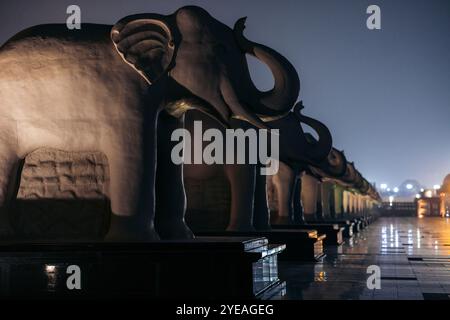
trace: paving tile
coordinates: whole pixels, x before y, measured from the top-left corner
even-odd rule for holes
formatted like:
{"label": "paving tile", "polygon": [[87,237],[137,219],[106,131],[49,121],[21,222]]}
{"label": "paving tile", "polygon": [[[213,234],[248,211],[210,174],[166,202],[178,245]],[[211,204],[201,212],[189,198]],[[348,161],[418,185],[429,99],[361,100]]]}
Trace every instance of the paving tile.
{"label": "paving tile", "polygon": [[[313,264],[285,263],[280,261],[280,273],[282,278],[287,281],[287,293],[284,299],[334,299],[389,300],[393,299],[406,300],[423,300],[425,295],[426,299],[448,297],[450,289],[450,219],[430,218],[426,219],[406,218],[380,218],[366,229],[345,242],[339,249],[333,248],[324,248],[328,254],[322,263]],[[366,268],[371,265],[378,265],[381,270],[381,290],[368,290],[366,283],[368,275]]]}

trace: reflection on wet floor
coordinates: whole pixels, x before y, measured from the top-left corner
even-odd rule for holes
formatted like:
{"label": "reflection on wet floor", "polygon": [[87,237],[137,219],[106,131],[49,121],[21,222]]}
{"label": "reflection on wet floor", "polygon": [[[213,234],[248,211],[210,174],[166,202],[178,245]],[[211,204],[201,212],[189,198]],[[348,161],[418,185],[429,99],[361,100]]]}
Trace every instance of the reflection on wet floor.
{"label": "reflection on wet floor", "polygon": [[[280,270],[281,276],[287,283],[287,293],[282,299],[405,299],[409,300],[436,299],[450,299],[450,219],[434,218],[380,218],[363,231],[347,241],[341,247],[326,247],[327,257],[320,263],[280,262]],[[366,269],[371,265],[379,266],[381,271],[381,289],[368,289],[367,280],[369,276]]]}

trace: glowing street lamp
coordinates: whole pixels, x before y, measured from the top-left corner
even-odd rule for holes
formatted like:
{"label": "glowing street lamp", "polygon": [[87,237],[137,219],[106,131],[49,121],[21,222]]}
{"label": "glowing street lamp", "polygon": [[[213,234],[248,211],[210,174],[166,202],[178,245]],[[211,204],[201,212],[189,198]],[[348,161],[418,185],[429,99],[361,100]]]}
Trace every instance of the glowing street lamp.
{"label": "glowing street lamp", "polygon": [[400,190],[398,189],[400,188],[396,187],[392,190],[396,193]]}
{"label": "glowing street lamp", "polygon": [[420,199],[421,197],[421,195],[419,194],[417,194],[415,195],[416,199]]}
{"label": "glowing street lamp", "polygon": [[389,196],[389,205],[392,206],[393,205],[394,197],[395,196]]}
{"label": "glowing street lamp", "polygon": [[433,185],[433,189],[436,190],[440,189],[441,186],[437,184],[435,185]]}
{"label": "glowing street lamp", "polygon": [[407,184],[406,187],[409,191],[410,190],[413,188],[413,185],[411,184]]}
{"label": "glowing street lamp", "polygon": [[385,183],[384,183],[380,184],[381,191],[382,190],[388,189],[387,188],[387,184]]}

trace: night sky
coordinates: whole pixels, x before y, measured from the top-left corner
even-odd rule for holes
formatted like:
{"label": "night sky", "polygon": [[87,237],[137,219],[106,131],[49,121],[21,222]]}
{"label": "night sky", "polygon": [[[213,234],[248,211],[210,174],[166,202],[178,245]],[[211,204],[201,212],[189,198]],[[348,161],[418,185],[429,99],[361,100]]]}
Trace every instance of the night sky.
{"label": "night sky", "polygon": [[[441,183],[445,175],[450,172],[450,0],[390,0],[386,1],[372,0],[283,1],[241,0],[211,1],[139,0],[116,1],[70,0],[47,1],[0,0],[0,45],[19,31],[33,25],[52,22],[65,22],[67,5],[78,4],[82,11],[82,22],[106,23],[111,24],[129,14],[149,12],[168,14],[184,5],[193,4],[202,6],[216,18],[232,27],[237,18],[248,15],[246,33],[249,39],[270,46],[288,58],[298,70],[302,84],[300,96],[306,107],[304,113],[323,121],[332,131],[336,147],[343,150],[368,180],[394,187],[410,177],[427,186]],[[267,68],[251,59],[252,75],[259,88],[269,89],[273,81]],[[374,3],[381,7],[382,30],[366,29],[366,7]]]}

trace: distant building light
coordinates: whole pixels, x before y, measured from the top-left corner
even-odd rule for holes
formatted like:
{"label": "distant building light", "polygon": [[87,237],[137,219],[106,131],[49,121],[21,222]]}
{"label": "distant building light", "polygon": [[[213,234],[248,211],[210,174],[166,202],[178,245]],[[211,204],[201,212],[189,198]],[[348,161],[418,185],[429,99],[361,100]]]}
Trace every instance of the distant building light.
{"label": "distant building light", "polygon": [[392,190],[389,188],[387,188],[386,191],[390,192]]}
{"label": "distant building light", "polygon": [[441,186],[436,184],[436,185],[433,186],[433,189],[436,190],[440,189]]}
{"label": "distant building light", "polygon": [[422,189],[421,187],[420,192],[424,192],[425,191],[423,187]]}
{"label": "distant building light", "polygon": [[387,184],[386,183],[382,183],[381,185],[380,183],[380,188],[383,190],[387,189]]}
{"label": "distant building light", "polygon": [[400,188],[396,187],[392,190],[396,193],[400,190],[398,189]]}
{"label": "distant building light", "polygon": [[395,196],[389,196],[389,205],[392,206],[393,205],[394,197]]}
{"label": "distant building light", "polygon": [[406,187],[408,190],[412,189],[413,187],[413,185],[411,184],[407,184]]}

